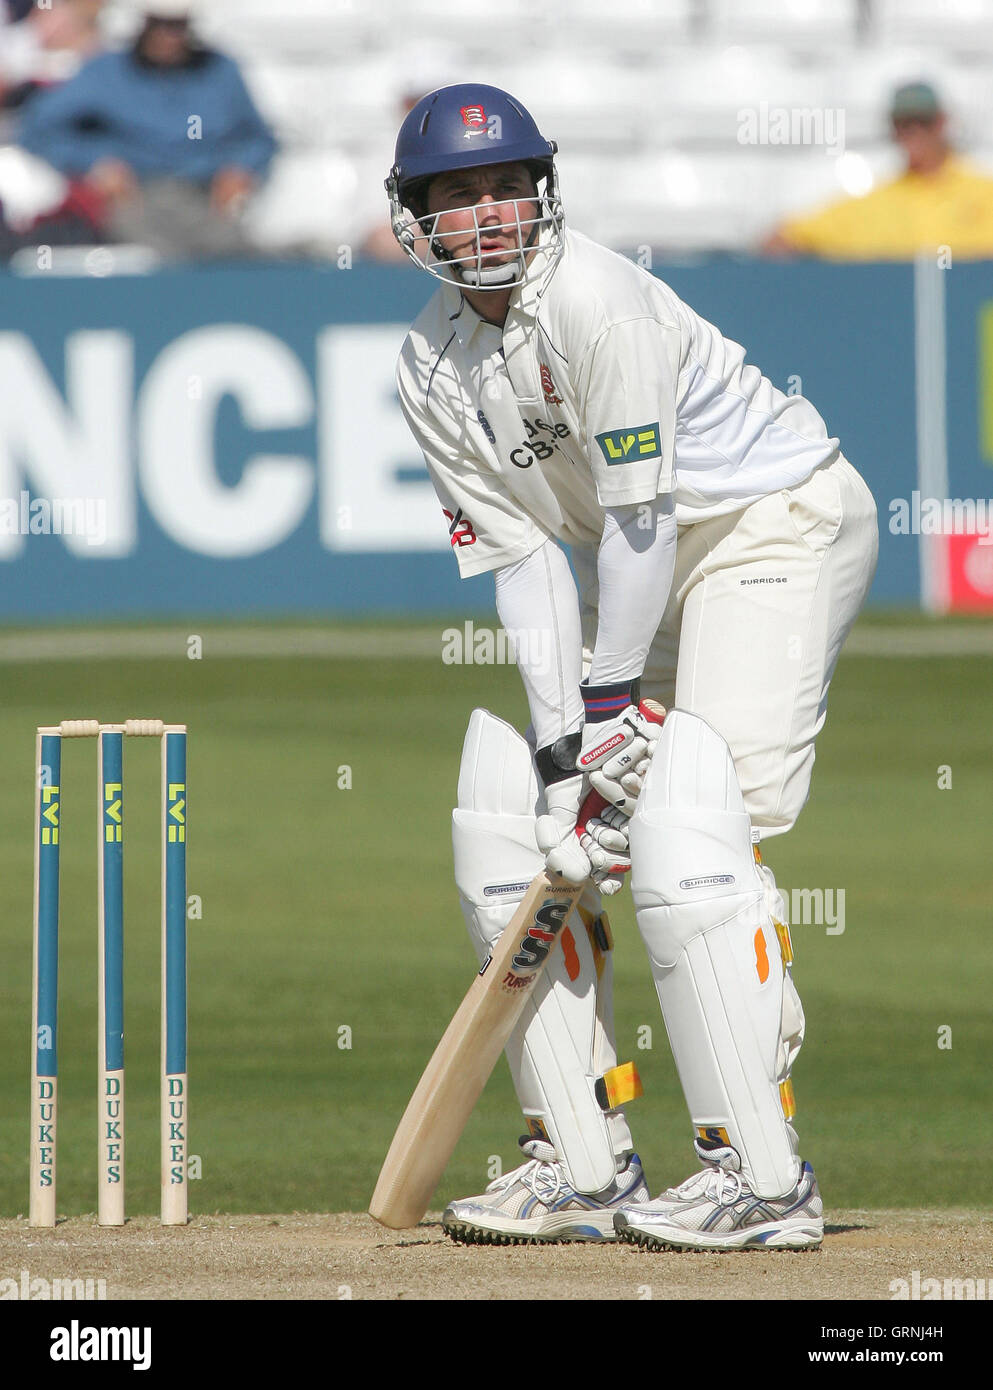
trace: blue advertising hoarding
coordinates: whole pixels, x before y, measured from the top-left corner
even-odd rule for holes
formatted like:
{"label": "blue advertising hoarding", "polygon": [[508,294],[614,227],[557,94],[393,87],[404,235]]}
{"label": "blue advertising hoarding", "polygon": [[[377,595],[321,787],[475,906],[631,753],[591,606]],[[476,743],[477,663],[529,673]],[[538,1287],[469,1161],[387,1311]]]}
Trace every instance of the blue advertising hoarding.
{"label": "blue advertising hoarding", "polygon": [[[135,277],[0,276],[0,617],[9,622],[46,616],[477,611],[491,607],[490,578],[458,581],[446,525],[395,398],[393,368],[406,328],[434,289],[434,281],[405,267],[274,265],[176,270]],[[881,520],[880,560],[872,600],[916,603],[919,583],[916,544],[887,530],[888,501],[916,487],[914,287],[912,266],[856,267],[728,261],[654,268],[695,309],[748,349],[748,356],[781,390],[808,395],[876,494]],[[957,462],[960,437],[972,439],[972,472],[988,494],[988,458],[980,455],[980,304],[990,282],[989,265],[948,271],[950,440]],[[951,408],[961,382],[972,390],[968,403]]]}

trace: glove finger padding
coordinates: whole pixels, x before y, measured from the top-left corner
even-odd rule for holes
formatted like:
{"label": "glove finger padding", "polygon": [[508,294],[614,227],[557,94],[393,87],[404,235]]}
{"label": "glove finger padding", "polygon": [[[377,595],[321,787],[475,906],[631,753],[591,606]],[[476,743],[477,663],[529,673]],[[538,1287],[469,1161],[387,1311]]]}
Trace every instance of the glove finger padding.
{"label": "glove finger padding", "polygon": [[601,849],[610,852],[627,854],[629,842],[628,829],[629,818],[616,807],[605,807],[598,816],[590,818],[585,825],[587,833]]}
{"label": "glove finger padding", "polygon": [[[622,749],[597,765],[596,769],[607,779],[619,783],[622,776],[631,772],[642,762],[650,758],[657,740],[650,741],[640,735],[635,737]],[[592,766],[588,771],[593,772]]]}
{"label": "glove finger padding", "polygon": [[[572,882],[581,882],[588,877],[608,896],[618,891],[624,882],[619,875],[630,869],[626,829],[626,818],[610,806],[603,806],[598,814],[577,825],[569,803],[567,816],[563,816],[561,803],[556,813],[537,818],[536,835],[539,848],[545,853],[547,868]],[[554,794],[554,786],[548,790]]]}
{"label": "glove finger padding", "polygon": [[628,854],[628,839],[626,834],[612,829],[608,826],[591,822],[587,828],[587,836],[604,852],[615,856]]}
{"label": "glove finger padding", "polygon": [[633,815],[640,791],[643,779],[639,779],[636,785],[630,789],[609,778],[599,771],[594,771],[590,776],[591,785],[610,805],[628,819]]}
{"label": "glove finger padding", "polygon": [[627,832],[628,818],[614,807],[604,806],[597,815],[589,817],[579,833],[581,846],[592,864],[593,879],[603,894],[609,896],[619,891],[623,884],[623,875],[630,870],[631,864]]}
{"label": "glove finger padding", "polygon": [[620,779],[620,785],[630,795],[635,797],[639,794],[650,764],[650,758],[645,758],[631,771],[623,775]]}
{"label": "glove finger padding", "polygon": [[599,844],[589,832],[584,832],[579,841],[592,867],[594,878],[597,874],[614,876],[630,871],[631,865],[629,847],[620,850],[608,849]]}

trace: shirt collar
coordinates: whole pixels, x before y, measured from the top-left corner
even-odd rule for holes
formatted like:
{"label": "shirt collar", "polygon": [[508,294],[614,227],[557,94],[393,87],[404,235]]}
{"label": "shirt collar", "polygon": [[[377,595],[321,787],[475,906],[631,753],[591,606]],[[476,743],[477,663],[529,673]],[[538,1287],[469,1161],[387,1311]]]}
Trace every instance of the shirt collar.
{"label": "shirt collar", "polygon": [[[513,315],[532,319],[536,317],[541,300],[562,255],[564,231],[555,242],[549,230],[544,228],[540,236],[539,245],[528,267],[528,273],[523,284],[517,287],[510,300],[508,311],[508,321]],[[488,322],[480,317],[465,298],[460,288],[449,281],[442,280],[443,301],[448,318],[462,347],[467,346],[479,326]]]}

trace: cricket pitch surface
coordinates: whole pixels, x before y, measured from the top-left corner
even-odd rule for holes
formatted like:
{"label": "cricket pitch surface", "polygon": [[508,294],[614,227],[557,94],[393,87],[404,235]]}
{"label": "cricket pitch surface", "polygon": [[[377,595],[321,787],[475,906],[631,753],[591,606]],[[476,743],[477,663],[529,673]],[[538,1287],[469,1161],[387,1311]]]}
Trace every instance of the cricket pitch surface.
{"label": "cricket pitch surface", "polygon": [[801,1300],[895,1299],[904,1280],[910,1290],[929,1279],[982,1283],[993,1289],[993,1213],[972,1211],[838,1210],[826,1212],[824,1245],[817,1252],[648,1253],[626,1245],[458,1246],[443,1234],[438,1213],[432,1213],[416,1228],[400,1232],[386,1230],[364,1214],[194,1215],[186,1229],[161,1227],[156,1217],[135,1217],[122,1228],[99,1228],[94,1215],[62,1219],[54,1230],[32,1230],[24,1217],[0,1221],[0,1296],[19,1298],[27,1270],[29,1280],[104,1280],[106,1299],[267,1300],[536,1300]]}

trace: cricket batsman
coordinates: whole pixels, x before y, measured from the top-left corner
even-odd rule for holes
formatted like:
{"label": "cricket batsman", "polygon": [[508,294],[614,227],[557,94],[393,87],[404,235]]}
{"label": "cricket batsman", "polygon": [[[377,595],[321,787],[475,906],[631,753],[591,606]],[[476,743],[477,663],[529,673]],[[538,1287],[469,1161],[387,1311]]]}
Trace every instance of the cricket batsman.
{"label": "cricket batsman", "polygon": [[[790,1075],[805,1029],[792,974],[788,914],[759,845],[790,830],[805,803],[834,664],[871,584],[878,546],[874,498],[806,398],[782,394],[717,330],[650,273],[564,225],[554,154],[527,111],[506,91],[470,82],[427,94],[404,119],[388,184],[393,230],[403,250],[441,283],[405,340],[396,375],[403,412],[427,462],[462,577],[493,571],[498,615],[515,648],[533,723],[526,737],[483,709],[471,714],[453,818],[455,878],[472,940],[481,960],[542,866],[589,886],[569,920],[506,1051],[529,1133],[519,1141],[525,1161],[478,1195],[450,1202],[442,1223],[456,1241],[626,1240],[652,1249],[813,1248],[823,1240],[822,1203],[812,1166],[800,1156]],[[623,1107],[640,1089],[633,1066],[618,1064],[613,1038],[610,926],[600,907],[629,867],[636,913],[693,1130],[698,1172],[651,1200]],[[610,804],[578,834],[577,813],[591,786]],[[650,696],[669,710],[660,728],[638,708]]]}

